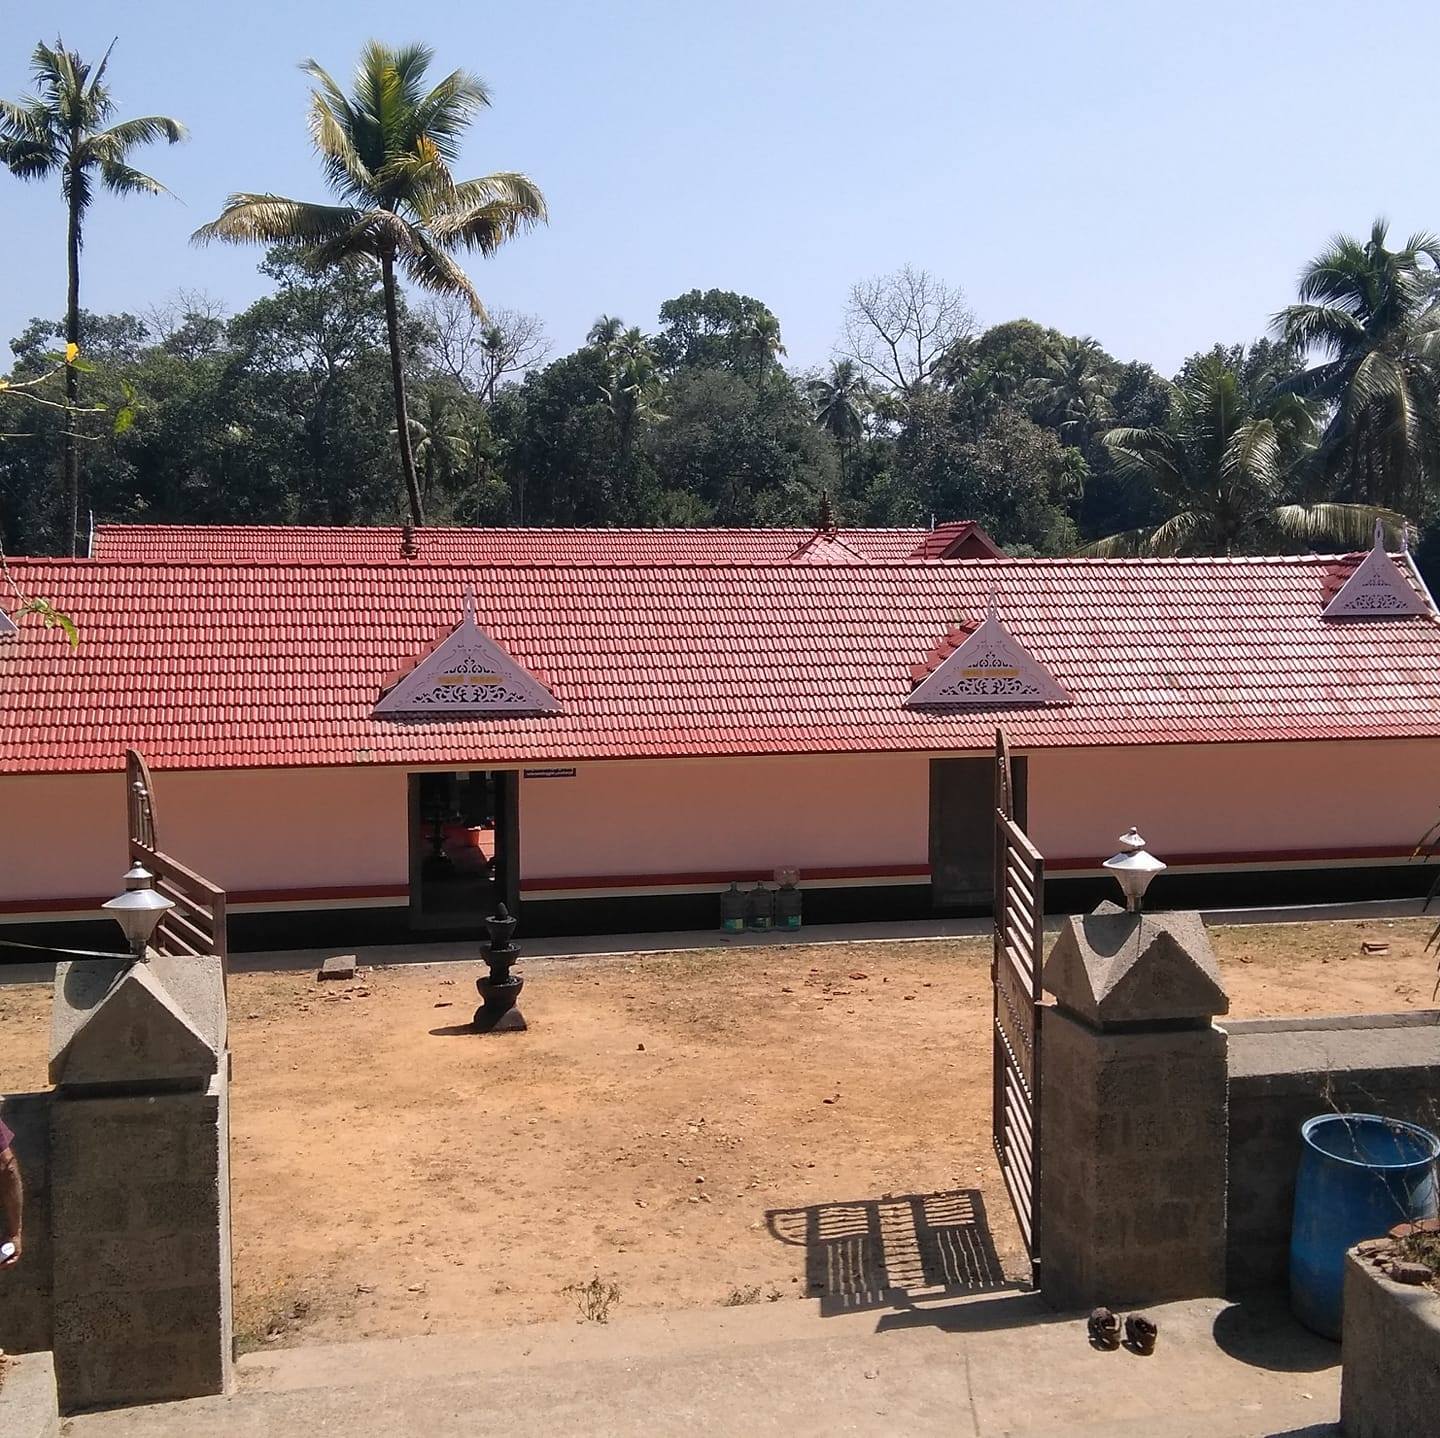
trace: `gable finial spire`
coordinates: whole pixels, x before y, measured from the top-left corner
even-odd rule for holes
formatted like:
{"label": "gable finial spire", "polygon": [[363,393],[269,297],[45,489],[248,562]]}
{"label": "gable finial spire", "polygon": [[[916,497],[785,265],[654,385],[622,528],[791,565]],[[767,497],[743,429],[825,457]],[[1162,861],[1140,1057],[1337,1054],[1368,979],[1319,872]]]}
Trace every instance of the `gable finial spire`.
{"label": "gable finial spire", "polygon": [[1374,526],[1374,537],[1373,548],[1378,551],[1383,551],[1385,548],[1384,527],[1383,520],[1377,517]]}
{"label": "gable finial spire", "polygon": [[998,586],[992,584],[989,589],[987,598],[986,619],[991,622],[998,618]]}
{"label": "gable finial spire", "polygon": [[467,586],[464,597],[463,606],[463,617],[466,625],[474,625],[476,621],[476,596],[473,586]]}
{"label": "gable finial spire", "polygon": [[830,493],[827,486],[820,491],[818,525],[819,531],[824,534],[831,535],[837,532],[837,528]]}

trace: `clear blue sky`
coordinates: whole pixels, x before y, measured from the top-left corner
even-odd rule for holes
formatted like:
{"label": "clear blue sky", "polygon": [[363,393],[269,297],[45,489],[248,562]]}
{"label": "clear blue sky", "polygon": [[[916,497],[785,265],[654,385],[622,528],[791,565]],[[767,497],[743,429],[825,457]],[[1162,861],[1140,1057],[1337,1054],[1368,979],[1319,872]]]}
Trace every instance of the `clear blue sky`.
{"label": "clear blue sky", "polygon": [[[118,33],[111,77],[124,114],[159,111],[185,120],[193,139],[138,156],[180,199],[100,199],[89,222],[82,285],[87,309],[137,311],[180,286],[203,288],[236,309],[262,291],[253,251],[189,247],[188,236],[235,188],[324,197],[305,129],[306,82],[295,65],[309,55],[346,78],[365,38],[430,42],[445,69],[464,65],[491,83],[495,103],[470,134],[462,170],[525,169],[551,202],[551,227],[470,268],[488,302],[540,313],[560,354],[604,311],[652,328],[660,301],[692,287],[728,287],[758,296],[779,314],[792,365],[823,362],[837,337],[847,289],[854,280],[911,261],[963,286],[984,324],[1026,315],[1171,371],[1191,349],[1255,336],[1291,295],[1297,270],[1337,229],[1360,230],[1383,211],[1398,232],[1440,225],[1440,165],[1434,158],[1440,10],[1383,0],[1348,3],[970,3],[966,0],[547,0],[407,6],[332,0],[143,0],[9,0],[0,23],[0,95],[26,90],[28,49],[63,17],[65,43],[95,55]],[[62,216],[57,190],[1,178],[6,285],[0,293],[0,341],[64,303]]]}

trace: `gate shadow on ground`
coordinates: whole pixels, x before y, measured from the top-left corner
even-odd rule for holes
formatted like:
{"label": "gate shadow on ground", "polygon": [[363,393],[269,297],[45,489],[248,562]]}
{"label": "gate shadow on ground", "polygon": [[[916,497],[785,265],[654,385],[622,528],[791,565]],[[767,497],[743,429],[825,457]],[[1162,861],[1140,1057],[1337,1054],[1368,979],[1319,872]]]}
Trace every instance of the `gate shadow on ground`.
{"label": "gate shadow on ground", "polygon": [[875,1199],[829,1202],[801,1208],[769,1210],[765,1216],[768,1230],[780,1243],[803,1248],[808,1295],[818,1298],[822,1317],[882,1308],[909,1309],[916,1300],[963,1296],[1015,1287],[1006,1281],[987,1221],[983,1197],[976,1189],[920,1195],[892,1195]]}

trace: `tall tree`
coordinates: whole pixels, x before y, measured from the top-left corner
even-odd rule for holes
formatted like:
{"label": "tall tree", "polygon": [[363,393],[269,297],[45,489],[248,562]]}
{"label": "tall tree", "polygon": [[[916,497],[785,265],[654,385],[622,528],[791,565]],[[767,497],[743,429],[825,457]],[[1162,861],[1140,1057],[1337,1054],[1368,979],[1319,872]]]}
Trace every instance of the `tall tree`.
{"label": "tall tree", "polygon": [[1062,336],[1045,357],[1042,372],[1029,385],[1033,419],[1056,431],[1063,443],[1079,445],[1111,421],[1110,392],[1116,365],[1093,337]]}
{"label": "tall tree", "polygon": [[485,317],[477,317],[462,295],[439,296],[429,307],[429,321],[434,331],[433,354],[437,366],[451,375],[489,407],[503,379],[543,363],[551,346],[540,317],[504,308],[491,309]]}
{"label": "tall tree", "polygon": [[1388,224],[1377,218],[1367,241],[1341,235],[1302,272],[1298,302],[1276,316],[1276,327],[1290,345],[1323,357],[1318,364],[1287,382],[1288,390],[1331,407],[1316,454],[1322,474],[1352,499],[1401,507],[1413,506],[1429,483],[1440,475],[1440,309],[1435,303],[1440,238],[1424,233],[1414,234],[1397,250],[1387,248]]}
{"label": "tall tree", "polygon": [[949,286],[923,269],[918,270],[907,264],[896,272],[853,285],[845,320],[845,355],[855,361],[872,381],[891,387],[908,402],[927,385],[947,354],[962,340],[974,333],[974,316],[961,289]]}
{"label": "tall tree", "polygon": [[1271,543],[1308,543],[1325,538],[1356,546],[1366,544],[1378,517],[1392,534],[1404,530],[1405,518],[1390,510],[1362,504],[1299,501],[1295,496],[1297,471],[1313,440],[1313,420],[1302,401],[1272,389],[1258,405],[1247,400],[1238,375],[1219,355],[1208,355],[1193,363],[1176,387],[1171,422],[1161,427],[1111,429],[1104,440],[1119,470],[1147,480],[1170,512],[1159,526],[1135,529],[1096,541],[1081,552],[1097,556],[1229,554],[1258,551]]}
{"label": "tall tree", "polygon": [[766,305],[752,297],[721,289],[695,290],[662,302],[659,312],[660,328],[653,344],[657,358],[665,370],[719,368],[754,378],[764,370],[758,369],[784,350],[780,342],[779,321]]}
{"label": "tall tree", "polygon": [[610,317],[603,317],[590,331],[590,341],[600,352],[606,369],[602,392],[614,418],[621,462],[628,463],[633,449],[638,424],[642,421],[662,419],[659,402],[662,387],[659,365],[650,342],[638,327],[622,328]]}
{"label": "tall tree", "polygon": [[381,270],[390,353],[396,434],[412,522],[423,525],[424,513],[408,422],[396,274],[397,264],[413,282],[435,293],[464,295],[478,316],[484,310],[471,282],[451,255],[460,248],[491,254],[505,241],[546,218],[544,196],[528,177],[512,170],[456,182],[451,172],[464,131],[491,97],[479,78],[457,69],[428,90],[425,77],[434,53],[423,44],[393,48],[372,40],[362,52],[351,96],[313,59],[301,67],[317,83],[311,97],[310,130],[329,185],[340,203],[327,205],[288,199],[267,193],[233,194],[219,217],[196,232],[195,239],[304,246],[311,263],[321,267],[371,262]]}
{"label": "tall tree", "polygon": [[174,144],[185,138],[184,126],[165,116],[147,116],[111,123],[116,103],[104,79],[114,42],[94,67],[57,38],[54,48],[37,43],[30,62],[36,92],[17,102],[0,99],[0,160],[19,178],[38,181],[58,174],[67,210],[67,296],[65,318],[65,394],[70,416],[62,431],[65,493],[69,509],[68,536],[70,554],[77,553],[79,533],[79,467],[73,416],[78,397],[79,369],[76,362],[81,345],[79,270],[85,217],[97,186],[117,194],[165,194],[163,184],[129,164],[134,149],[162,139]]}
{"label": "tall tree", "polygon": [[829,374],[808,380],[805,390],[814,408],[816,423],[832,437],[837,447],[843,484],[848,477],[850,456],[865,434],[865,419],[873,403],[870,386],[856,363],[848,358],[832,362]]}

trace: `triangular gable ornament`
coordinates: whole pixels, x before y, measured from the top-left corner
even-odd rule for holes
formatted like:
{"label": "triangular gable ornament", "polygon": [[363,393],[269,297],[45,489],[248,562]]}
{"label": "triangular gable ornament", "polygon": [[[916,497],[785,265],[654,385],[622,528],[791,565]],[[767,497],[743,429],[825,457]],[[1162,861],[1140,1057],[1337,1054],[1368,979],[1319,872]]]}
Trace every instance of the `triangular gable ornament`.
{"label": "triangular gable ornament", "polygon": [[984,620],[907,696],[906,707],[995,706],[1069,703],[1071,698],[1046,667],[1038,661],[1010,631],[997,614],[995,597],[992,591]]}
{"label": "triangular gable ornament", "polygon": [[1428,613],[1427,604],[1385,548],[1382,522],[1377,520],[1373,546],[1323,611],[1323,619],[1400,617]]}
{"label": "triangular gable ornament", "polygon": [[3,610],[0,610],[0,637],[10,636],[18,633],[18,627],[10,615]]}
{"label": "triangular gable ornament", "polygon": [[380,698],[373,711],[376,716],[494,717],[559,713],[562,708],[552,693],[506,653],[475,620],[475,593],[467,590],[461,623]]}

